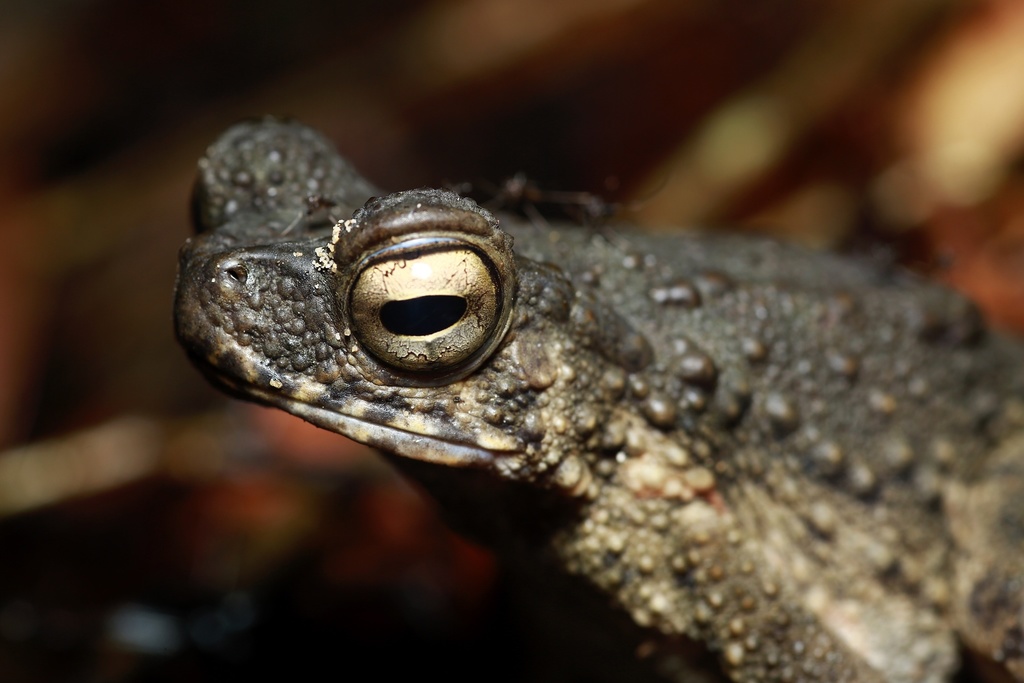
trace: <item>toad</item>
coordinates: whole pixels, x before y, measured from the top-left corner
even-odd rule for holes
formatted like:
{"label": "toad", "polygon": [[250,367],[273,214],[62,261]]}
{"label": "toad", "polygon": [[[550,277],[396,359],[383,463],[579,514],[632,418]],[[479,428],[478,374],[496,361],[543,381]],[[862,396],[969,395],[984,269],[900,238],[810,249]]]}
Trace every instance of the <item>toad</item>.
{"label": "toad", "polygon": [[200,159],[193,211],[197,233],[181,250],[175,305],[176,334],[193,361],[218,385],[234,395],[276,407],[380,450],[433,493],[460,527],[491,544],[521,583],[554,664],[551,680],[950,681],[968,655],[993,679],[1024,679],[1024,345],[986,330],[975,308],[963,298],[901,270],[749,237],[713,235],[645,235],[621,226],[605,232],[496,215],[449,190],[423,189],[384,194],[364,179],[318,133],[297,123],[267,119],[233,126]]}

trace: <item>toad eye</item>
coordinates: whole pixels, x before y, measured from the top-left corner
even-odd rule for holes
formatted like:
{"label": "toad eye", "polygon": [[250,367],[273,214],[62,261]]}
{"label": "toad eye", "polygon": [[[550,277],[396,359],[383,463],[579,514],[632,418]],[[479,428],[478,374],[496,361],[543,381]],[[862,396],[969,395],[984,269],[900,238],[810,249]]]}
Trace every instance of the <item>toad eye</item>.
{"label": "toad eye", "polygon": [[367,256],[359,266],[349,293],[349,307],[355,336],[371,354],[384,364],[400,371],[448,376],[469,371],[498,344],[508,321],[508,293],[494,264],[484,251],[475,245],[458,238],[415,238]]}

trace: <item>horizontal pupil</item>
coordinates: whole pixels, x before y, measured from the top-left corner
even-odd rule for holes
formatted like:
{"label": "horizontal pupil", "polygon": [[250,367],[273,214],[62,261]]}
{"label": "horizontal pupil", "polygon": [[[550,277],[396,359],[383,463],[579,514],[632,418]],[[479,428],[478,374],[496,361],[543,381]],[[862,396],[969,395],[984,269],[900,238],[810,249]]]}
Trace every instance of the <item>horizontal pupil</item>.
{"label": "horizontal pupil", "polygon": [[426,336],[449,328],[461,319],[467,308],[466,298],[450,295],[429,295],[411,299],[387,302],[380,310],[380,321],[385,328],[394,334],[408,336]]}

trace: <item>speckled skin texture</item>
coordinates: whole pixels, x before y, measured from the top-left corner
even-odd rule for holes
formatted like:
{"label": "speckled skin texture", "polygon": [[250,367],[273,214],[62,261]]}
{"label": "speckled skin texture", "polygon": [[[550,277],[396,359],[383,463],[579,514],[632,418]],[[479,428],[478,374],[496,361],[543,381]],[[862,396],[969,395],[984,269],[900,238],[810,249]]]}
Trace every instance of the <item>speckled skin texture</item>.
{"label": "speckled skin texture", "polygon": [[[716,236],[644,236],[622,228],[600,231],[498,218],[447,192],[429,190],[393,195],[359,208],[375,191],[316,134],[297,124],[265,120],[234,127],[212,146],[200,164],[196,216],[200,233],[182,249],[175,310],[178,336],[196,363],[224,388],[381,448],[428,486],[468,529],[494,544],[542,608],[555,641],[551,658],[564,666],[551,680],[574,680],[568,669],[592,661],[586,680],[640,680],[644,676],[683,680],[786,681],[947,681],[960,670],[962,645],[990,676],[1024,680],[1024,347],[985,330],[972,306],[958,296],[898,271],[759,240]],[[353,326],[351,290],[356,262],[382,245],[401,244],[423,221],[450,234],[473,224],[483,251],[508,259],[510,271],[494,270],[509,319],[492,331],[480,320],[472,331],[494,342],[481,356],[421,374],[393,368],[366,349],[365,332]],[[573,660],[570,641],[590,655]]]}

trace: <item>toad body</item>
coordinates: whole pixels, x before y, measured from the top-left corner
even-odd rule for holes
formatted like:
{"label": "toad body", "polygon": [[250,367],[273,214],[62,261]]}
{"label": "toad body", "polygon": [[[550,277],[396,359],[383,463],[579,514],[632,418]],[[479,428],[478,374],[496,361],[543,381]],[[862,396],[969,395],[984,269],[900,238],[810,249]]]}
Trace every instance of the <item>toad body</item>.
{"label": "toad body", "polygon": [[948,681],[971,659],[992,680],[1024,680],[1024,346],[985,330],[972,306],[958,296],[899,271],[749,238],[714,236],[646,236],[621,228],[605,232],[498,217],[450,191],[425,189],[384,195],[359,176],[318,133],[296,123],[267,119],[228,129],[199,163],[195,208],[197,233],[181,250],[175,309],[177,335],[195,363],[221,387],[380,449],[431,490],[460,525],[493,545],[538,608],[538,632],[550,638],[555,680],[833,681]]}

